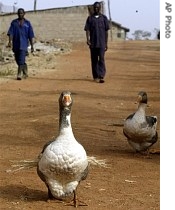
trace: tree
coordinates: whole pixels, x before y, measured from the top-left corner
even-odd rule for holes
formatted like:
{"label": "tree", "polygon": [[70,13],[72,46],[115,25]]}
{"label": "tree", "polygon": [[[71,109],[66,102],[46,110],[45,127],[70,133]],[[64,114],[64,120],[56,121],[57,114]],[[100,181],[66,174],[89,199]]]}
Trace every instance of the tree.
{"label": "tree", "polygon": [[145,31],[143,31],[142,36],[143,38],[148,39],[150,36],[151,38],[151,32]]}
{"label": "tree", "polygon": [[140,30],[136,30],[132,35],[133,35],[135,40],[149,39],[151,36],[151,32],[147,31]]}
{"label": "tree", "polygon": [[133,35],[135,40],[140,40],[142,36],[143,31],[141,30],[135,30],[133,34],[131,35]]}

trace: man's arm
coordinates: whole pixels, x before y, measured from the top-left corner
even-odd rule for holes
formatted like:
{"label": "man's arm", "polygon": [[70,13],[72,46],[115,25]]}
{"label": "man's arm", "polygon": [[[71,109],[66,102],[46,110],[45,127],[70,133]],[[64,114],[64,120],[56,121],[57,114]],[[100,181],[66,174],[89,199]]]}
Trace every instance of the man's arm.
{"label": "man's arm", "polygon": [[31,53],[35,52],[34,51],[33,42],[34,44],[34,38],[30,38],[29,40],[31,47]]}
{"label": "man's arm", "polygon": [[88,45],[90,46],[91,45],[90,38],[90,31],[88,29],[86,32],[87,44]]}
{"label": "man's arm", "polygon": [[35,39],[33,28],[30,22],[31,21],[28,21],[29,29],[29,37],[28,35],[29,42],[31,46],[31,53],[35,52],[34,51],[34,46],[33,48],[34,42],[34,37]]}
{"label": "man's arm", "polygon": [[7,34],[9,38],[8,45],[6,46],[11,48],[12,46],[12,39],[13,39],[12,35],[8,34]]}
{"label": "man's arm", "polygon": [[107,51],[108,47],[108,30],[104,33],[106,33],[105,36],[106,34],[105,38],[106,37],[105,43],[106,47],[105,45],[105,51]]}

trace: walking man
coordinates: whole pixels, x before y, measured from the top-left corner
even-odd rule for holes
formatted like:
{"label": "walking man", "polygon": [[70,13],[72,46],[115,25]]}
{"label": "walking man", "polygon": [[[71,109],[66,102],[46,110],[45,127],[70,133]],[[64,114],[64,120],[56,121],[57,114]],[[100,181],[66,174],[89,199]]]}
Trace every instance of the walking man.
{"label": "walking man", "polygon": [[100,10],[101,10],[101,6],[100,2],[95,2],[93,5],[94,13],[87,18],[84,29],[86,31],[87,45],[89,46],[90,50],[91,60],[92,74],[94,81],[101,83],[105,83],[104,78],[106,73],[105,60],[105,51],[107,51],[108,47],[108,38],[109,22],[106,16],[101,13]]}
{"label": "walking man", "polygon": [[28,76],[28,70],[26,62],[26,56],[28,52],[28,46],[30,42],[31,47],[31,51],[33,54],[34,50],[33,45],[34,34],[32,26],[29,20],[28,20],[24,18],[25,12],[23,8],[19,8],[17,12],[18,18],[13,20],[12,21],[7,34],[9,36],[9,40],[8,47],[12,47],[13,53],[14,51],[15,60],[18,66],[17,76],[17,80],[21,80],[22,79],[22,75],[23,73],[23,78],[27,78]]}

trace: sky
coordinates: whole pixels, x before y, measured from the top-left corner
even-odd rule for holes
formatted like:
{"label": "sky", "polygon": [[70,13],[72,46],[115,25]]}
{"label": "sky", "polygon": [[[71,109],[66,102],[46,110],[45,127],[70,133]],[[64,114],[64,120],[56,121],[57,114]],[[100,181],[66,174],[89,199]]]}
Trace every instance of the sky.
{"label": "sky", "polygon": [[[110,6],[111,16],[112,20],[116,22],[121,24],[123,26],[130,29],[130,33],[128,33],[128,36],[131,37],[135,30],[141,30],[148,31],[152,33],[152,35],[156,33],[154,33],[154,28],[160,29],[160,0],[110,0]],[[57,8],[62,7],[93,4],[96,1],[88,0],[37,0],[37,9]],[[34,0],[0,0],[1,3],[12,6],[15,5],[19,8],[21,7],[25,9],[26,11],[29,10],[33,10],[34,4]],[[107,9],[106,10],[106,14],[109,18],[108,5],[108,0],[104,0]]]}

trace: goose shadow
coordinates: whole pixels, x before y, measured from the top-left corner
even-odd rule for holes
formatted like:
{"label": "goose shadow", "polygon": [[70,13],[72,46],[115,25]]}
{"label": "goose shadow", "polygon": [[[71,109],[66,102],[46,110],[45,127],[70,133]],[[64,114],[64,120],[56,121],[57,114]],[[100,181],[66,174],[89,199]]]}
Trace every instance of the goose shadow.
{"label": "goose shadow", "polygon": [[0,196],[2,199],[6,199],[12,201],[18,201],[20,200],[29,202],[40,201],[46,201],[48,197],[47,192],[46,192],[39,190],[29,188],[24,185],[16,185],[10,184],[12,185],[1,186],[0,189]]}

